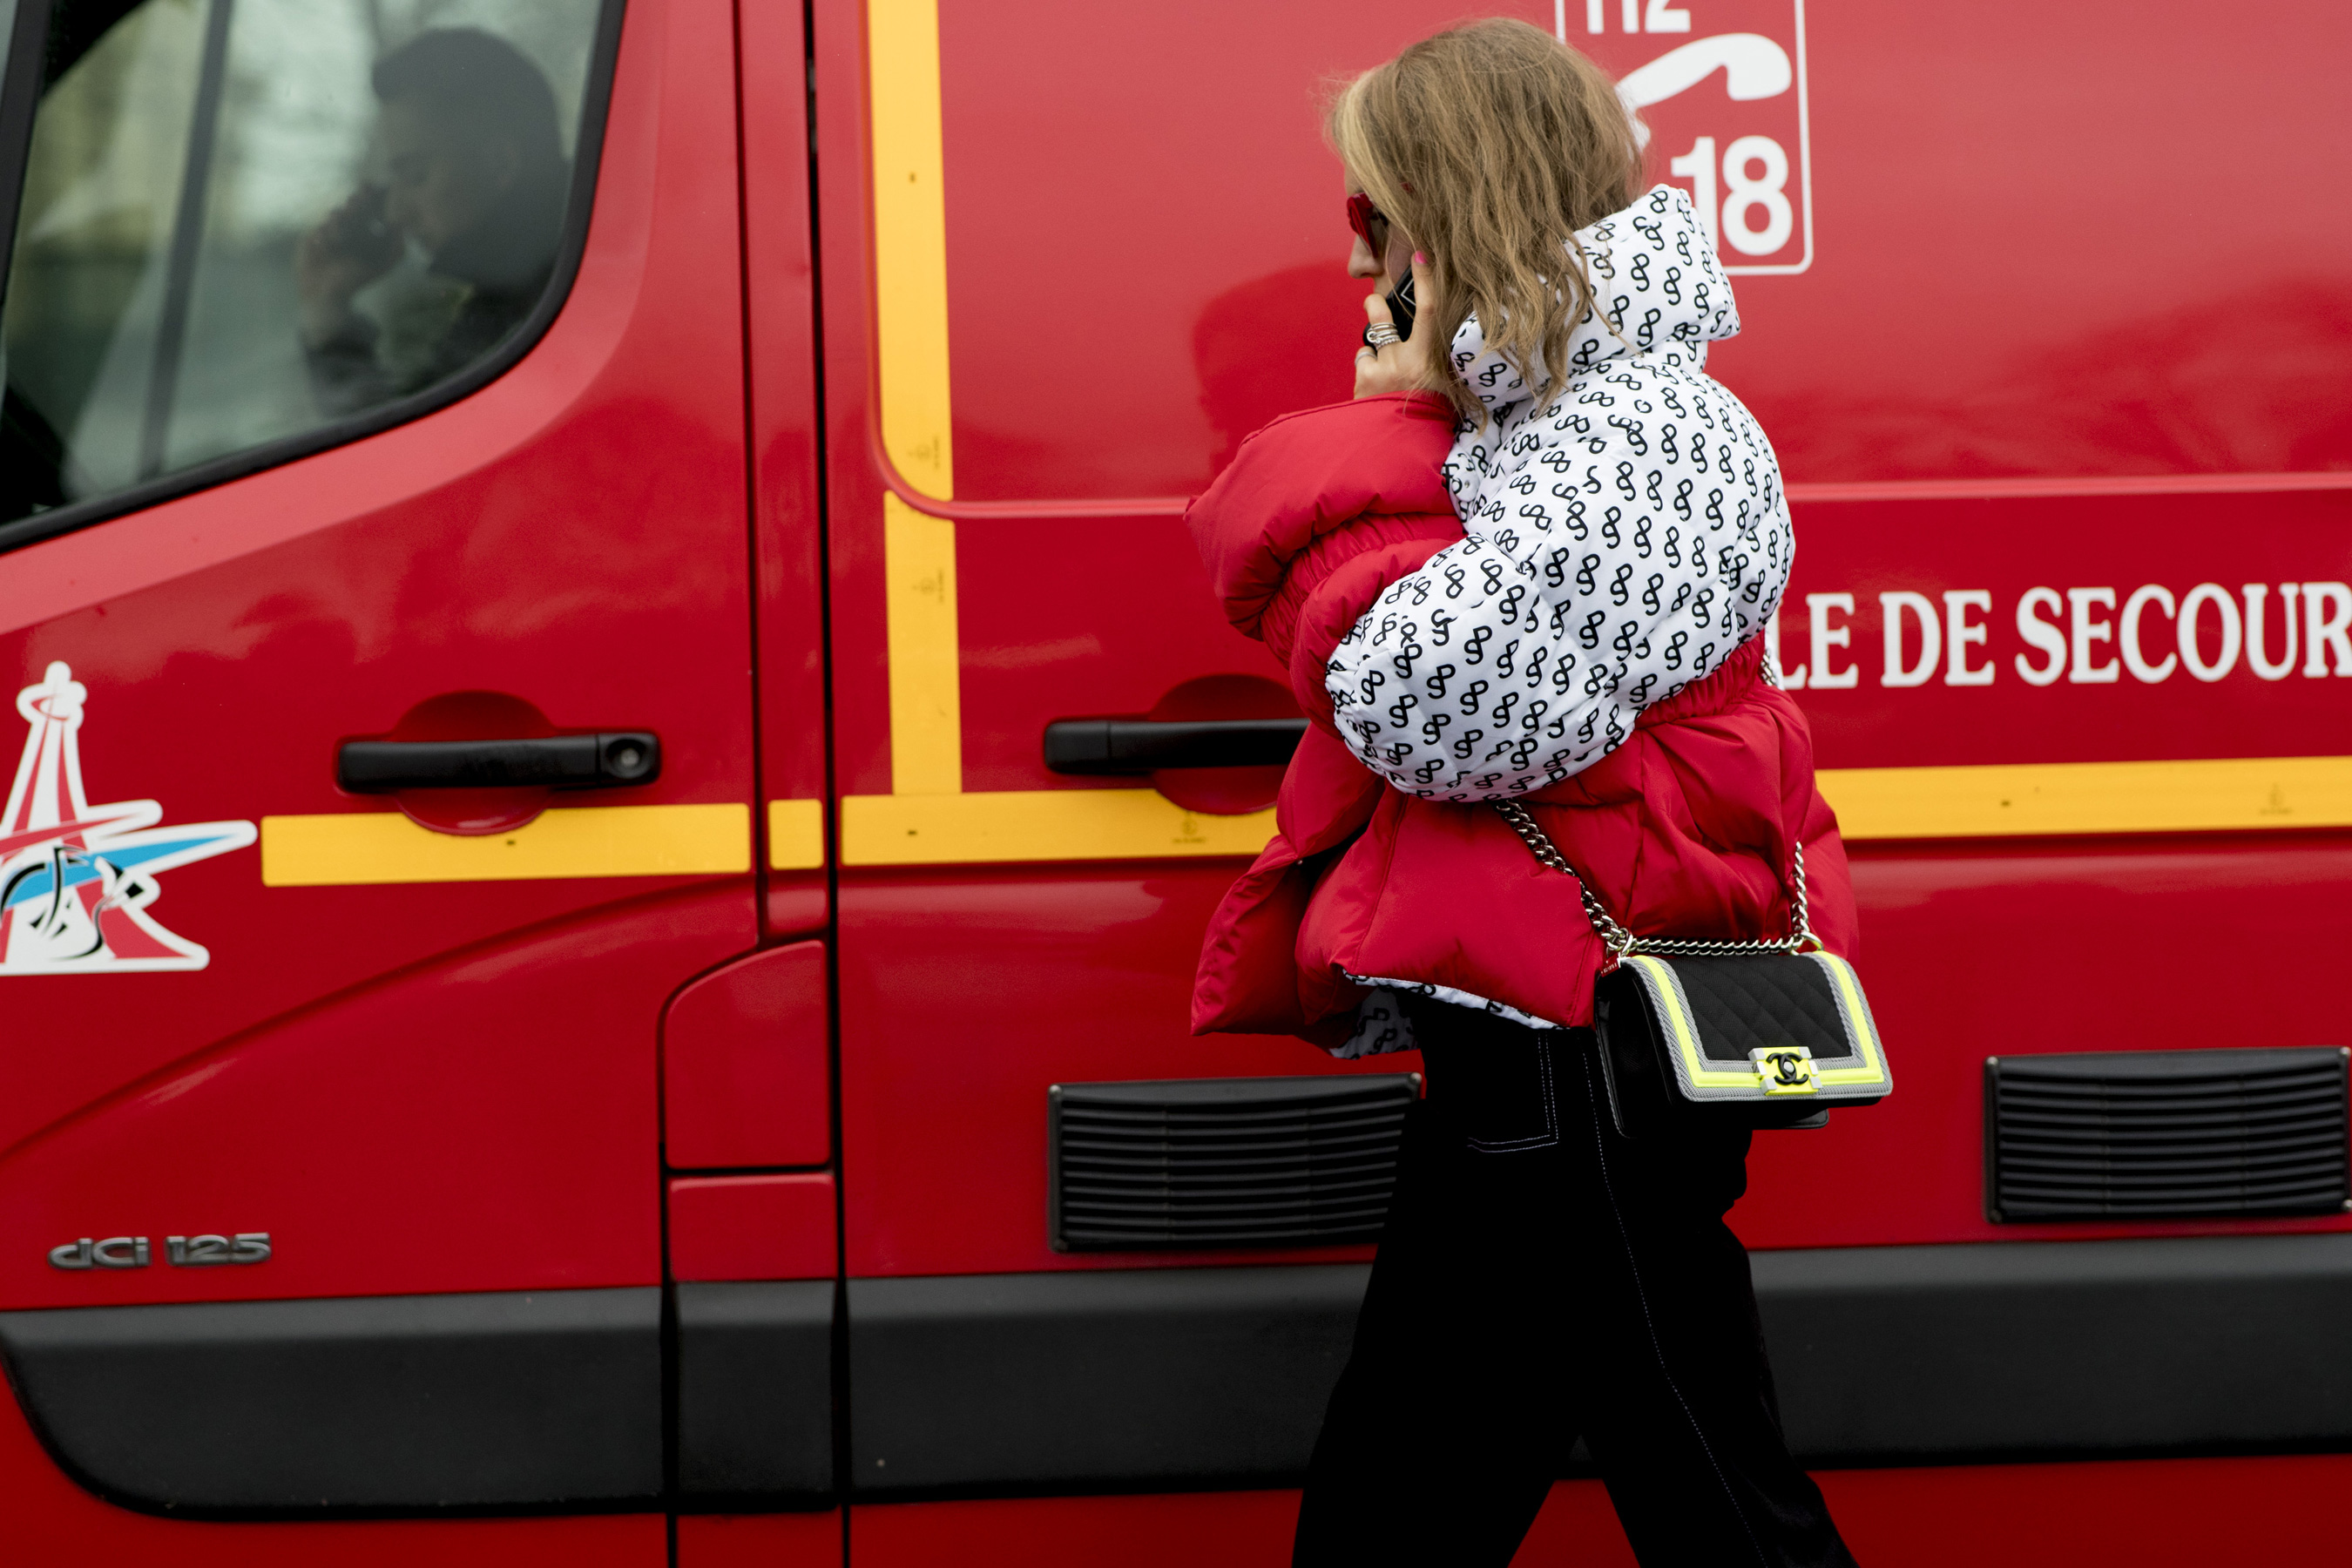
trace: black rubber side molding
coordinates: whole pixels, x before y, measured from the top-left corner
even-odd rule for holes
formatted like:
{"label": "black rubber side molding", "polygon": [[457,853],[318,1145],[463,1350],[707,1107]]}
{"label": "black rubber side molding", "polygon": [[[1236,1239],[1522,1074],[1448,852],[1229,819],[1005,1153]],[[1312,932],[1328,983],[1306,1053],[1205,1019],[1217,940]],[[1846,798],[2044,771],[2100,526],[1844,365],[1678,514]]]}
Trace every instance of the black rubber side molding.
{"label": "black rubber side molding", "polygon": [[58,1462],[87,1487],[118,1504],[153,1512],[236,1516],[462,1510],[535,1512],[659,1504],[663,1489],[660,1291],[650,1288],[95,1308],[0,1313],[0,1353],[32,1422]]}
{"label": "black rubber side molding", "polygon": [[[1818,1467],[2342,1449],[2352,1446],[2352,1361],[2341,1345],[2352,1311],[2352,1233],[1828,1249],[1756,1253],[1754,1272],[1787,1430],[1799,1457]],[[850,1280],[853,1493],[944,1495],[1296,1484],[1346,1353],[1368,1268],[1329,1265]]]}
{"label": "black rubber side molding", "polygon": [[338,784],[352,793],[383,793],[407,789],[530,787],[573,788],[609,787],[650,784],[659,777],[661,757],[658,738],[647,731],[531,738],[452,742],[347,741],[338,750]]}
{"label": "black rubber side molding", "polygon": [[824,1281],[684,1283],[675,1286],[677,1356],[677,1482],[681,1507],[697,1512],[827,1508],[835,1501],[833,1349],[835,1283]]}
{"label": "black rubber side molding", "polygon": [[1332,1385],[1344,1362],[1369,1269],[1364,1266],[1095,1270],[1038,1274],[849,1280],[852,1491],[858,1493],[1159,1489],[1282,1483],[1303,1473]]}
{"label": "black rubber side molding", "polygon": [[1302,718],[1202,721],[1160,721],[1103,719],[1060,721],[1046,725],[1043,756],[1049,771],[1072,774],[1115,774],[1148,773],[1165,768],[1278,765],[1286,763],[1304,735],[1307,721]]}
{"label": "black rubber side molding", "polygon": [[2352,1446],[2352,1359],[2344,1352],[2344,1324],[2352,1321],[2352,1233],[2063,1242],[2032,1242],[1756,1253],[1752,1264],[1787,1428],[1800,1455],[1819,1467],[2340,1449]]}
{"label": "black rubber side molding", "polygon": [[[147,1511],[234,1517],[472,1510],[541,1513],[660,1506],[663,1475],[659,1292],[646,1289],[107,1308],[0,1313],[0,1353],[36,1428],[63,1467],[100,1496]],[[1791,1446],[1815,1467],[2345,1449],[2352,1445],[2352,1362],[2340,1344],[2352,1313],[2352,1233],[1759,1252],[1754,1273]],[[1070,1271],[849,1281],[852,1493],[882,1497],[1282,1485],[1298,1479],[1347,1350],[1368,1268],[1339,1266]],[[832,1283],[678,1286],[678,1493],[686,1509],[819,1507],[840,1490],[831,1469]]]}

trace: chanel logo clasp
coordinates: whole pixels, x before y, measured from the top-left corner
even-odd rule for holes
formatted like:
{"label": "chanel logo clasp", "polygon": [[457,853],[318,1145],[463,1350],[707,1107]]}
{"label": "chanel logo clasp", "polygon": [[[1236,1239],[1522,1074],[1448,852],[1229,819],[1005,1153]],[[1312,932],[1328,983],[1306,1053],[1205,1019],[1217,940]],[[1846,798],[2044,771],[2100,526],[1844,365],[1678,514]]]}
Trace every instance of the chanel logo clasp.
{"label": "chanel logo clasp", "polygon": [[1801,1047],[1759,1048],[1750,1052],[1751,1061],[1768,1095],[1812,1094],[1818,1091],[1811,1056],[1808,1048]]}

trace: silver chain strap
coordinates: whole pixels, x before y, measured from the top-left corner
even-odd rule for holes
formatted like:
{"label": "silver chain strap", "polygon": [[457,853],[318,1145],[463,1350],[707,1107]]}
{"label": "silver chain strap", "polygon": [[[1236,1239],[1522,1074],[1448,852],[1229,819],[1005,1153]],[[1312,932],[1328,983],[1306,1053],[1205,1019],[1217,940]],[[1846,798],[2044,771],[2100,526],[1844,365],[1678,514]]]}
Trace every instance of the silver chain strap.
{"label": "silver chain strap", "polygon": [[1612,917],[1591,890],[1589,879],[1572,867],[1526,808],[1515,801],[1490,802],[1542,865],[1575,879],[1588,920],[1611,952],[1620,958],[1637,952],[1667,956],[1703,957],[1762,952],[1800,952],[1815,942],[1809,929],[1805,872],[1801,843],[1792,847],[1794,896],[1790,936],[1779,941],[1724,942],[1637,937]]}

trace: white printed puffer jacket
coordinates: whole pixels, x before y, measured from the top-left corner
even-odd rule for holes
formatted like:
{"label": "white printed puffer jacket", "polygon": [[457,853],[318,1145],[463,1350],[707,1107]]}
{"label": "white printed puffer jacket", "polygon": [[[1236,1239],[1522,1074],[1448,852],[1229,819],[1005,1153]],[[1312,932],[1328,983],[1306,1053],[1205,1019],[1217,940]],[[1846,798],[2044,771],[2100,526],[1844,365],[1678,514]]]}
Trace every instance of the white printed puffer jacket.
{"label": "white printed puffer jacket", "polygon": [[1687,196],[1664,184],[1580,233],[1601,319],[1589,311],[1571,338],[1570,374],[1556,396],[1539,401],[1498,356],[1487,351],[1475,315],[1454,339],[1453,361],[1487,410],[1491,423],[1462,422],[1444,472],[1467,536],[1388,588],[1329,660],[1326,682],[1341,734],[1362,762],[1403,792],[1444,802],[1507,798],[1548,787],[1588,767],[1625,741],[1640,710],[1707,675],[1769,623],[1787,584],[1794,542],[1773,450],[1748,409],[1705,373],[1706,343],[1739,331],[1732,293]]}

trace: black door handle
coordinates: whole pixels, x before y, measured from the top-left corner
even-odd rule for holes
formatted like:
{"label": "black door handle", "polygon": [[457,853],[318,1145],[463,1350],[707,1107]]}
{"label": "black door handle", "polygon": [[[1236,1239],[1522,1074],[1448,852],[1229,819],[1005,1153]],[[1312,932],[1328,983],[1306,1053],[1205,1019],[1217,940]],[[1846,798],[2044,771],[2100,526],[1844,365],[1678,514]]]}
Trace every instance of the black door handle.
{"label": "black door handle", "polygon": [[1097,719],[1052,721],[1045,727],[1044,745],[1045,764],[1055,773],[1087,774],[1141,773],[1163,769],[1286,764],[1304,735],[1307,719],[1281,719],[1176,721]]}
{"label": "black door handle", "polygon": [[625,731],[531,738],[451,742],[346,741],[338,751],[338,782],[347,792],[373,793],[425,788],[538,787],[572,788],[643,784],[655,781],[660,771],[660,742],[652,731]]}

